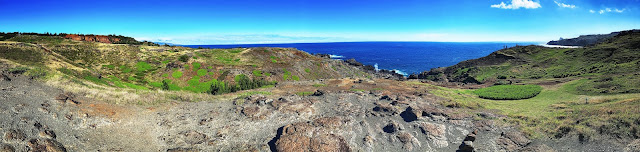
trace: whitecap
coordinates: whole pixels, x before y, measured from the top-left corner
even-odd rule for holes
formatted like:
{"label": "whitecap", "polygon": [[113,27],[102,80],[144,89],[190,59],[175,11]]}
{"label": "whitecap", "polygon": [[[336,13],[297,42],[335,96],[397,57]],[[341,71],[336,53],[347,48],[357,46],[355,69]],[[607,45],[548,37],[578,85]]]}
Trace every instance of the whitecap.
{"label": "whitecap", "polygon": [[344,58],[344,56],[336,55],[334,55],[330,54],[330,58]]}
{"label": "whitecap", "polygon": [[408,75],[408,74],[404,72],[399,70],[393,69],[392,71],[398,74],[404,75],[404,76]]}

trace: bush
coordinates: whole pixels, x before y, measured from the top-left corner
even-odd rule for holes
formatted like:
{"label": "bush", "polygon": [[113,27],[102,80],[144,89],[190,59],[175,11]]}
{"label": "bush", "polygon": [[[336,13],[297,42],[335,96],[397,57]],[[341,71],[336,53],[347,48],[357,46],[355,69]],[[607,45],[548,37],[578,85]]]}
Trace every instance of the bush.
{"label": "bush", "polygon": [[185,55],[181,55],[178,60],[182,62],[188,62],[189,58],[189,56]]}
{"label": "bush", "polygon": [[177,70],[172,73],[172,77],[176,78],[177,79],[182,77],[182,72],[178,70]]}
{"label": "bush", "polygon": [[197,71],[197,75],[200,76],[204,76],[209,72],[205,69],[200,69],[198,70]]}
{"label": "bush", "polygon": [[479,97],[487,99],[500,100],[515,100],[532,98],[539,94],[542,90],[542,87],[535,85],[499,85],[480,89],[474,91]]}

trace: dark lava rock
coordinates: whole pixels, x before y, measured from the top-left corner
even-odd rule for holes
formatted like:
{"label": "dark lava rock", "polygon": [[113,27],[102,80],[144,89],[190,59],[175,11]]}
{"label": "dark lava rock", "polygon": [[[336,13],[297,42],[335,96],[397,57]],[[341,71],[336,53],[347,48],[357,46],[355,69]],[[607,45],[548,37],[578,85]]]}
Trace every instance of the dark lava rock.
{"label": "dark lava rock", "polygon": [[398,126],[400,125],[394,122],[392,122],[390,123],[384,127],[382,128],[384,132],[389,133],[394,133],[400,130],[401,130],[401,126]]}
{"label": "dark lava rock", "polygon": [[418,74],[412,74],[410,75],[409,75],[407,79],[418,79]]}
{"label": "dark lava rock", "polygon": [[380,112],[391,113],[391,115],[392,115],[396,114],[398,110],[394,107],[388,103],[375,102],[377,103],[375,103],[376,105],[373,109],[373,111]]}
{"label": "dark lava rock", "polygon": [[10,146],[12,145],[6,144],[1,144],[0,147],[0,152],[13,152],[15,151],[14,147]]}
{"label": "dark lava rock", "polygon": [[406,150],[410,151],[414,148],[412,147],[418,147],[420,146],[419,142],[414,136],[409,133],[403,132],[402,132],[398,134],[397,137],[403,144],[403,148]]}
{"label": "dark lava rock", "polygon": [[352,58],[352,59],[345,60],[344,62],[345,62],[351,65],[356,66],[363,66],[363,64],[359,62]]}
{"label": "dark lava rock", "polygon": [[[339,135],[331,134],[325,129],[330,129],[326,127],[323,127],[324,123],[319,123],[325,121],[325,120],[316,120],[320,126],[312,125],[309,123],[298,123],[287,125],[278,130],[276,137],[269,143],[272,150],[277,151],[308,151],[315,152],[313,151],[322,152],[326,151],[339,152],[346,152],[351,150],[345,139]],[[330,120],[335,120],[328,117],[327,122],[335,122]],[[325,130],[323,131],[316,131],[318,130]]]}
{"label": "dark lava rock", "polygon": [[520,150],[520,152],[555,152],[555,150],[548,146],[544,144],[539,144],[541,145],[534,145],[528,146]]}
{"label": "dark lava rock", "polygon": [[5,133],[5,140],[18,140],[23,141],[25,140],[27,136],[22,130],[16,129],[11,129]]}
{"label": "dark lava rock", "polygon": [[167,152],[198,152],[201,151],[196,149],[190,148],[171,148],[173,149],[168,149]]}
{"label": "dark lava rock", "polygon": [[370,71],[375,71],[375,67],[370,65],[366,65],[362,68],[365,70]]}
{"label": "dark lava rock", "polygon": [[11,79],[9,77],[4,74],[0,74],[0,81],[11,81]]}
{"label": "dark lava rock", "polygon": [[51,130],[45,130],[43,131],[42,131],[38,134],[42,137],[49,138],[56,138],[56,134]]}
{"label": "dark lava rock", "polygon": [[318,56],[317,57],[330,59],[331,58],[329,54],[325,54],[317,53],[315,54],[314,55],[314,56]]}
{"label": "dark lava rock", "polygon": [[406,123],[407,122],[411,122],[417,120],[419,115],[421,115],[421,112],[418,112],[413,109],[414,108],[408,107],[404,110],[406,111],[401,112],[400,115]]}
{"label": "dark lava rock", "polygon": [[532,141],[525,137],[523,133],[516,131],[512,131],[508,132],[503,132],[501,137],[497,139],[496,143],[501,146],[504,150],[509,151],[514,151],[518,150],[531,143],[531,142]]}
{"label": "dark lava rock", "polygon": [[65,152],[67,151],[65,147],[60,143],[54,140],[50,139],[45,139],[44,141],[39,139],[31,139],[30,141],[29,139],[28,145],[31,150],[29,151],[38,151],[57,152]]}
{"label": "dark lava rock", "polygon": [[191,144],[191,145],[203,143],[207,138],[208,137],[204,134],[200,133],[196,131],[189,131],[185,133],[184,134],[184,140],[187,144]]}
{"label": "dark lava rock", "polygon": [[463,142],[459,147],[459,148],[458,152],[474,152],[475,150],[475,148],[473,146],[473,142],[471,141],[463,141]]}
{"label": "dark lava rock", "polygon": [[313,96],[322,96],[322,95],[326,94],[326,91],[322,90],[316,90],[313,94]]}

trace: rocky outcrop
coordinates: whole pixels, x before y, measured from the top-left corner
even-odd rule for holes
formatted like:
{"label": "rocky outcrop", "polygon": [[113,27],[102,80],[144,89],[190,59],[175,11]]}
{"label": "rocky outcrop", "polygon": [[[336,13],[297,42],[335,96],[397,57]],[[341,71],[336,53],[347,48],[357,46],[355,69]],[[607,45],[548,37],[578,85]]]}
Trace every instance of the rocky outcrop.
{"label": "rocky outcrop", "polygon": [[120,39],[118,38],[102,35],[83,35],[71,34],[67,34],[69,35],[65,35],[64,38],[70,39],[78,41],[98,42],[105,43],[115,43],[120,41]]}
{"label": "rocky outcrop", "polygon": [[344,137],[331,133],[332,130],[343,125],[339,117],[331,117],[329,118],[321,118],[317,119],[312,122],[302,123],[296,123],[284,126],[279,131],[274,144],[275,148],[272,147],[272,149],[285,152],[292,151],[299,151],[322,152],[328,151],[337,152],[347,152],[351,150]]}
{"label": "rocky outcrop", "polygon": [[508,132],[504,132],[502,133],[500,138],[497,139],[496,143],[501,146],[503,150],[510,151],[516,151],[521,149],[531,143],[531,139],[530,141],[522,132],[514,131],[510,131]]}

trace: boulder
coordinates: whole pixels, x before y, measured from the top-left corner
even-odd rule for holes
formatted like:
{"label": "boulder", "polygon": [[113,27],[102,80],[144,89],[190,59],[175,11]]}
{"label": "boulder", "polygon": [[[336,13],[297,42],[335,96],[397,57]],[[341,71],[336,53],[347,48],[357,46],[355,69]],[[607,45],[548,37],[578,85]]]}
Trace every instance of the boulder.
{"label": "boulder", "polygon": [[31,139],[27,144],[31,150],[32,151],[38,151],[57,152],[65,152],[67,151],[65,147],[60,143],[52,139],[47,139],[43,140],[37,139]]}
{"label": "boulder", "polygon": [[326,151],[341,152],[351,151],[345,139],[341,136],[330,133],[333,128],[342,125],[340,118],[334,117],[329,117],[327,118],[320,118],[313,121],[313,123],[309,122],[305,123],[296,123],[284,126],[281,131],[280,136],[276,136],[274,146],[276,151],[299,151],[322,152]]}
{"label": "boulder", "polygon": [[475,150],[475,148],[473,146],[473,142],[471,141],[463,141],[463,142],[459,147],[459,148],[458,152],[474,152]]}
{"label": "boulder", "polygon": [[421,147],[420,142],[419,140],[414,137],[414,136],[409,133],[405,132],[402,132],[398,134],[397,137],[403,144],[403,149],[409,151],[413,150],[414,147],[419,148],[417,147]]}
{"label": "boulder", "polygon": [[18,129],[9,129],[5,134],[5,140],[9,141],[10,140],[18,140],[23,141],[25,140],[27,136],[22,130]]}
{"label": "boulder", "polygon": [[8,76],[4,74],[0,74],[0,81],[11,81],[11,80]]}
{"label": "boulder", "polygon": [[532,141],[525,137],[523,133],[516,131],[511,131],[507,132],[503,132],[499,138],[497,139],[496,143],[501,146],[503,150],[510,151],[514,151],[519,150],[531,143],[531,142]]}

